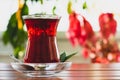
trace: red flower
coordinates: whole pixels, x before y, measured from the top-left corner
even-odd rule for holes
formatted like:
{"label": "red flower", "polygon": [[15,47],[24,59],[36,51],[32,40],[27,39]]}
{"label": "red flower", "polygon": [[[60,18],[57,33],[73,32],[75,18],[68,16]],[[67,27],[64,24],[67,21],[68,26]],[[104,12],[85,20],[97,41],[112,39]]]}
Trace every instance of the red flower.
{"label": "red flower", "polygon": [[[73,46],[77,44],[84,45],[86,40],[92,38],[94,34],[94,32],[90,24],[83,16],[79,15],[74,12],[72,12],[69,16],[69,28],[67,32],[67,36],[72,44]],[[82,19],[79,19],[80,16]]]}
{"label": "red flower", "polygon": [[86,34],[87,38],[88,39],[89,39],[93,37],[94,36],[94,32],[90,23],[84,18],[83,17],[84,21],[84,28],[87,35]]}
{"label": "red flower", "polygon": [[67,36],[73,45],[74,47],[77,43],[78,44],[83,47],[82,52],[82,53],[84,57],[85,58],[86,58],[90,57],[92,62],[94,63],[98,62],[96,63],[103,63],[116,62],[120,62],[120,51],[117,43],[116,40],[112,39],[114,38],[114,36],[110,37],[111,35],[115,35],[117,26],[117,23],[115,19],[114,18],[112,13],[104,13],[99,16],[99,22],[100,28],[100,32],[97,33],[99,34],[95,34],[95,33],[92,28],[91,24],[81,15],[77,14],[74,12],[72,12],[69,16],[69,28],[67,32]]}
{"label": "red flower", "polygon": [[99,18],[100,31],[103,37],[107,38],[112,34],[113,36],[116,32],[116,29],[117,23],[115,19],[114,18],[112,13],[104,13],[100,15]]}
{"label": "red flower", "polygon": [[89,56],[89,52],[87,48],[83,48],[82,53],[82,54],[84,58],[88,58]]}
{"label": "red flower", "polygon": [[80,22],[82,22],[81,29],[81,33],[80,40],[79,44],[80,42],[80,45],[85,45],[85,41],[88,40],[92,39],[94,35],[94,32],[90,23],[82,16],[81,15],[82,19],[80,19]]}
{"label": "red flower", "polygon": [[119,52],[116,57],[116,61],[119,62],[120,62],[120,52]]}
{"label": "red flower", "polygon": [[80,23],[77,17],[77,14],[74,12],[72,12],[69,16],[69,28],[67,32],[67,36],[70,41],[71,42],[73,46],[77,44],[80,36],[81,36],[81,28]]}

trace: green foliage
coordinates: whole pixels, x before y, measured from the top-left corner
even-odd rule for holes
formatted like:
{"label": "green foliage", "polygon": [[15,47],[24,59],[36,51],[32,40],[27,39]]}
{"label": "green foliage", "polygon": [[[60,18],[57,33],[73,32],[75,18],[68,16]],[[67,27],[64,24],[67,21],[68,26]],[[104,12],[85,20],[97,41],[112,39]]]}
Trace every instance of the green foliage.
{"label": "green foliage", "polygon": [[76,54],[78,53],[76,52],[69,55],[66,55],[66,52],[63,52],[60,56],[60,61],[63,62],[67,61],[67,60]]}
{"label": "green foliage", "polygon": [[85,1],[83,4],[83,9],[87,9],[87,3]]}
{"label": "green foliage", "polygon": [[43,0],[40,0],[41,4],[43,4]]}
{"label": "green foliage", "polygon": [[[14,12],[10,18],[9,22],[7,26],[7,29],[4,33],[2,39],[5,44],[10,43],[14,49],[14,54],[16,58],[18,58],[18,54],[17,53],[25,48],[25,44],[27,39],[27,35],[26,31],[24,31],[23,27],[22,29],[18,29],[18,22],[16,16],[16,11],[15,14]],[[28,6],[25,4],[27,3],[25,3],[21,11],[21,19],[23,15],[27,15],[28,13]],[[24,25],[24,21],[22,19],[22,21]]]}
{"label": "green foliage", "polygon": [[72,11],[72,2],[70,0],[68,3],[67,10],[67,11],[69,15]]}
{"label": "green foliage", "polygon": [[22,9],[22,13],[21,11],[23,17],[23,15],[28,15],[29,13],[29,9],[26,3],[25,3]]}
{"label": "green foliage", "polygon": [[52,10],[53,15],[55,15],[56,6],[54,6]]}

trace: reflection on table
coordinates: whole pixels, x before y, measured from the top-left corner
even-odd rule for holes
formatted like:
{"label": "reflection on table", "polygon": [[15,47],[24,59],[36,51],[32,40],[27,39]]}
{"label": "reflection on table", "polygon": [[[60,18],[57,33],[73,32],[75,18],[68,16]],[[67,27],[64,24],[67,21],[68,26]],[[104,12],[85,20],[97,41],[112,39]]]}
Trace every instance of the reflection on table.
{"label": "reflection on table", "polygon": [[107,80],[105,79],[109,80],[120,79],[120,65],[119,63],[109,64],[75,64],[73,63],[71,67],[67,70],[66,71],[62,71],[61,73],[56,74],[51,77],[45,77],[47,78],[43,77],[43,78],[38,77],[40,78],[35,77],[37,78],[33,77],[28,77],[14,70],[13,69],[10,65],[11,64],[1,63],[0,64],[0,80]]}

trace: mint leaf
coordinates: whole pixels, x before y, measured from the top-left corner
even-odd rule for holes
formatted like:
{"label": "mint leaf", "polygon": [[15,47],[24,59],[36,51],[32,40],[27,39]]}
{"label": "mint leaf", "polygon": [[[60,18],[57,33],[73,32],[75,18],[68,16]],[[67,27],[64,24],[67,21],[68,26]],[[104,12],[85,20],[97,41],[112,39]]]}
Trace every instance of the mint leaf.
{"label": "mint leaf", "polygon": [[76,54],[78,53],[76,52],[69,55],[66,55],[66,52],[63,52],[60,56],[60,61],[63,62],[67,61],[69,59]]}
{"label": "mint leaf", "polygon": [[73,56],[77,54],[77,52],[71,54],[65,57],[67,58],[64,60],[67,60]]}
{"label": "mint leaf", "polygon": [[60,61],[63,62],[65,61],[66,57],[66,53],[64,51],[60,56]]}

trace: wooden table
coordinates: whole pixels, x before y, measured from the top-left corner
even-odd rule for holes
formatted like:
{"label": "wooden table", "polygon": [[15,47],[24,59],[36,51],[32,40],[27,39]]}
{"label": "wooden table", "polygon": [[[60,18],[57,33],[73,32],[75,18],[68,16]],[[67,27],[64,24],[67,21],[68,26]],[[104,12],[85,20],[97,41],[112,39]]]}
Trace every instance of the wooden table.
{"label": "wooden table", "polygon": [[13,68],[9,65],[11,64],[4,63],[0,63],[0,80],[117,80],[115,79],[120,80],[120,65],[119,63],[113,64],[72,64],[71,68],[70,69],[57,74],[51,77],[45,78],[37,78],[27,77],[16,71],[12,69]]}

